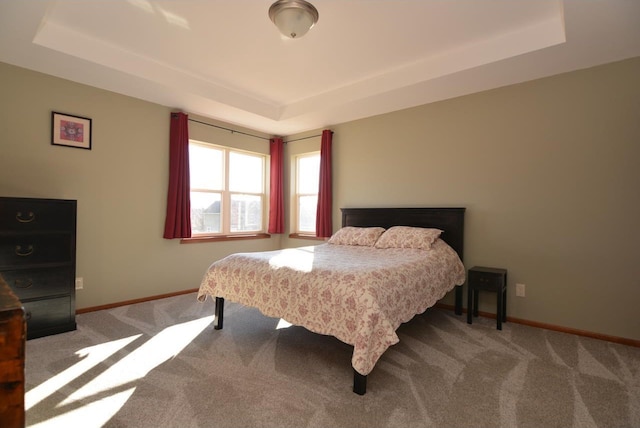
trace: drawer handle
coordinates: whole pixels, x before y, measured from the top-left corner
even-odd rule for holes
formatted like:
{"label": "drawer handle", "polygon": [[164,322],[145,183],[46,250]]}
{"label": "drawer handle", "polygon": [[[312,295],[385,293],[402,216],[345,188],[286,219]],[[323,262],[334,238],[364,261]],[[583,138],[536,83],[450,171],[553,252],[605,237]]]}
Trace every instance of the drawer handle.
{"label": "drawer handle", "polygon": [[30,210],[26,217],[25,216],[24,217],[22,212],[17,212],[16,217],[17,221],[21,223],[27,223],[31,222],[35,220],[35,214],[31,211]]}
{"label": "drawer handle", "polygon": [[30,279],[24,280],[16,279],[14,282],[14,286],[17,288],[26,289],[32,287],[33,283],[34,282]]}
{"label": "drawer handle", "polygon": [[25,318],[28,322],[32,317],[32,314],[30,310],[27,310],[25,314]]}
{"label": "drawer handle", "polygon": [[15,249],[15,254],[19,256],[24,257],[31,255],[34,251],[34,249],[33,245],[29,245],[24,251],[21,245],[17,245]]}

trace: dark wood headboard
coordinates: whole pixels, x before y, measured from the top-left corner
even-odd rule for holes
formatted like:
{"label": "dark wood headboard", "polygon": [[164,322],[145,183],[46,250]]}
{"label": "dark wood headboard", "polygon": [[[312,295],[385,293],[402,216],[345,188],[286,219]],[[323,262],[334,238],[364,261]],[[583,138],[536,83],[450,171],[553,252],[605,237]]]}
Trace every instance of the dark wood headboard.
{"label": "dark wood headboard", "polygon": [[444,231],[441,238],[451,246],[463,261],[464,241],[464,220],[465,208],[341,208],[342,214],[342,226],[369,227],[381,227],[388,228],[392,226],[404,226],[438,228]]}
{"label": "dark wood headboard", "polygon": [[[463,261],[464,241],[464,222],[465,208],[342,208],[342,226],[369,227],[381,227],[388,228],[392,226],[404,226],[437,228],[443,230],[441,238],[451,246]],[[455,314],[462,315],[462,287],[455,287]]]}

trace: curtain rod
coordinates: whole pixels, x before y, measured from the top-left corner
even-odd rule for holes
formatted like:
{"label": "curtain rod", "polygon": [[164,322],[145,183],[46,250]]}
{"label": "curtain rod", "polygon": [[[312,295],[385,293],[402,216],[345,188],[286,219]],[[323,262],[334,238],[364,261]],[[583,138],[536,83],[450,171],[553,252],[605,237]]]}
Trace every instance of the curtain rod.
{"label": "curtain rod", "polygon": [[229,131],[232,133],[237,133],[265,140],[270,140],[270,138],[260,136],[240,131],[220,126],[204,122],[189,118],[188,120],[194,122],[221,129]]}
{"label": "curtain rod", "polygon": [[288,140],[284,142],[286,143],[293,142],[307,139],[312,138],[320,137],[323,135],[321,134],[317,134],[319,135],[314,135],[305,137],[297,138],[298,139]]}
{"label": "curtain rod", "polygon": [[[217,125],[212,124],[189,118],[188,120],[194,122],[213,127],[229,131],[232,133],[237,133],[265,140],[270,140],[270,138],[260,136],[228,128]],[[322,133],[317,135],[314,135],[295,139],[291,140],[283,141],[285,143],[294,142],[311,138],[322,137]]]}

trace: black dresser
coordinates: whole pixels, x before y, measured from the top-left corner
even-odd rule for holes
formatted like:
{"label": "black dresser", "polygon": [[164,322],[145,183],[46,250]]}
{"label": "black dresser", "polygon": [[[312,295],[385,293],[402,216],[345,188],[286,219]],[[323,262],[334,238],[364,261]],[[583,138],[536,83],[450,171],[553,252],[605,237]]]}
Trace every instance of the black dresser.
{"label": "black dresser", "polygon": [[77,204],[75,200],[66,200],[0,197],[0,274],[23,304],[27,320],[27,338],[31,339],[76,329],[75,314],[76,223],[76,210]]}

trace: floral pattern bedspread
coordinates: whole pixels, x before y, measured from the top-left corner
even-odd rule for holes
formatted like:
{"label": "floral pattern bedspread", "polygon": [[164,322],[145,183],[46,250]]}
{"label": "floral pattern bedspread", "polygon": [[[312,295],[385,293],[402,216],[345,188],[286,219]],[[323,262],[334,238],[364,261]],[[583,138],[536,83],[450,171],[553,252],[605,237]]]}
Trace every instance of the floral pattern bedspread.
{"label": "floral pattern bedspread", "polygon": [[387,348],[399,341],[396,330],[400,325],[432,306],[448,292],[465,281],[465,268],[454,250],[439,238],[430,250],[408,249],[379,249],[371,247],[327,244],[266,252],[233,254],[212,264],[205,274],[198,292],[198,300],[204,301],[208,296],[224,298],[245,305],[257,308],[266,316],[280,318],[314,332],[333,336],[354,347],[352,366],[359,374],[368,375]]}

